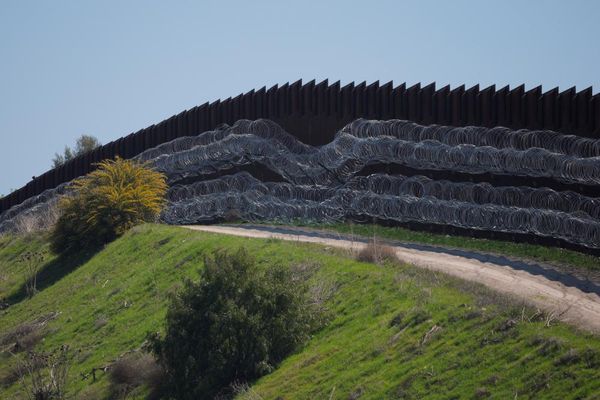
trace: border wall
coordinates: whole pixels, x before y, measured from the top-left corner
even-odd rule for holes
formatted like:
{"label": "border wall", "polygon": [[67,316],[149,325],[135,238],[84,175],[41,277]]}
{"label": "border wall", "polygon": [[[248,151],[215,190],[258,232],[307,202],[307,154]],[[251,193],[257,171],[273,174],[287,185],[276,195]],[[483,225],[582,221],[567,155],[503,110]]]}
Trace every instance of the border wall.
{"label": "border wall", "polygon": [[526,91],[522,85],[512,89],[505,87],[498,90],[494,85],[481,90],[478,85],[466,89],[464,85],[451,89],[448,85],[437,90],[434,83],[424,86],[419,84],[409,87],[404,84],[394,87],[392,82],[381,85],[377,82],[371,83],[349,84],[341,87],[339,82],[329,84],[327,80],[317,83],[313,80],[305,84],[301,81],[252,91],[235,97],[204,104],[182,112],[156,124],[106,144],[87,154],[78,157],[33,179],[23,187],[0,199],[0,213],[45,190],[90,172],[98,161],[117,156],[130,158],[147,149],[182,136],[194,135],[212,129],[224,123],[231,124],[240,119],[268,118],[278,123],[287,131],[307,144],[322,145],[332,140],[335,133],[349,122],[357,118],[382,119],[406,119],[422,124],[435,124],[457,126],[475,125],[488,127],[503,126],[515,129],[546,129],[585,137],[600,138],[600,94],[593,95],[591,87],[578,92],[573,88],[561,92],[556,88],[543,93],[541,86]]}

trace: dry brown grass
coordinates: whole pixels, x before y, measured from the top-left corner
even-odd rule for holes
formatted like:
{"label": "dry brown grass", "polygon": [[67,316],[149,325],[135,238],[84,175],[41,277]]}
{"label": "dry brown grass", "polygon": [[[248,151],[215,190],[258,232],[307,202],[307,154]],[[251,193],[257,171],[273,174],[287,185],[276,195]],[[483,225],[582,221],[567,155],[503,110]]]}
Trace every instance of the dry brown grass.
{"label": "dry brown grass", "polygon": [[113,363],[109,369],[109,378],[111,385],[112,398],[124,398],[134,389],[143,385],[147,385],[155,391],[159,388],[163,380],[163,371],[152,356],[147,353],[132,353],[121,358]]}
{"label": "dry brown grass", "polygon": [[[19,381],[23,379],[28,372],[23,368],[23,360],[15,356],[12,363],[11,363],[5,368],[0,376],[0,384],[4,387],[8,387]],[[44,365],[40,359],[35,359],[35,363],[31,363],[30,366],[31,368],[36,370],[44,367]]]}
{"label": "dry brown grass", "polygon": [[236,209],[229,209],[223,216],[223,220],[227,223],[231,223],[238,222],[242,220],[242,217],[240,211]]}
{"label": "dry brown grass", "polygon": [[58,313],[50,313],[41,316],[32,321],[23,323],[5,332],[0,335],[0,352],[11,353],[16,353],[33,349],[38,342],[42,340],[47,332],[46,332],[45,328],[48,323],[59,315]]}
{"label": "dry brown grass", "polygon": [[29,298],[33,297],[37,291],[37,276],[43,262],[45,258],[44,254],[40,252],[26,252],[19,257],[19,262],[25,266],[25,272],[26,278],[25,285],[26,293]]}
{"label": "dry brown grass", "polygon": [[382,264],[386,262],[397,262],[398,260],[395,250],[391,247],[381,243],[375,237],[370,242],[357,253],[356,258],[358,261],[378,264]]}
{"label": "dry brown grass", "polygon": [[235,382],[231,385],[231,389],[236,398],[242,400],[262,400],[263,398],[257,393],[246,383]]}

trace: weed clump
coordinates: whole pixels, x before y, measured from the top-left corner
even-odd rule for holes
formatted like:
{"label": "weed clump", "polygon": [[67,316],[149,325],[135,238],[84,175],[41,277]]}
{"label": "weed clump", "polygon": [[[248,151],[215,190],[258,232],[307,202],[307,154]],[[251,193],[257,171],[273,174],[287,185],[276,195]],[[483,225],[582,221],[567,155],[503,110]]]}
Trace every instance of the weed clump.
{"label": "weed clump", "polygon": [[36,352],[30,351],[20,365],[21,382],[31,399],[40,400],[61,400],[65,398],[65,392],[71,359],[68,346],[64,345],[50,353]]}
{"label": "weed clump", "polygon": [[114,160],[106,160],[98,164],[98,169],[72,183],[73,193],[62,198],[59,204],[61,215],[56,224],[51,236],[51,246],[53,251],[57,253],[69,252],[101,245],[110,242],[135,225],[142,222],[156,220],[164,204],[164,198],[167,188],[166,179],[164,175],[134,161],[118,158]]}
{"label": "weed clump", "polygon": [[37,278],[40,268],[40,267],[44,260],[44,254],[37,252],[25,252],[24,254],[20,255],[19,260],[25,267],[26,279],[25,283],[25,287],[26,293],[29,298],[33,297],[37,291]]}
{"label": "weed clump", "polygon": [[154,392],[158,391],[163,378],[162,370],[155,360],[153,356],[147,353],[131,354],[123,357],[113,363],[109,369],[109,378],[111,385],[111,398],[126,398],[131,391],[139,386],[146,385],[152,388]]}
{"label": "weed clump", "polygon": [[234,382],[250,382],[270,372],[288,355],[304,343],[323,322],[320,308],[311,300],[306,282],[300,281],[291,269],[275,266],[260,270],[244,249],[233,253],[218,251],[212,257],[205,260],[205,267],[198,282],[186,282],[183,289],[173,300],[167,312],[165,337],[150,334],[151,349],[157,357],[166,374],[165,390],[173,397],[181,399],[202,399],[227,394]]}
{"label": "weed clump", "polygon": [[376,240],[374,239],[359,251],[356,257],[358,261],[378,264],[382,264],[386,262],[394,262],[398,260],[396,253],[392,247],[381,244]]}

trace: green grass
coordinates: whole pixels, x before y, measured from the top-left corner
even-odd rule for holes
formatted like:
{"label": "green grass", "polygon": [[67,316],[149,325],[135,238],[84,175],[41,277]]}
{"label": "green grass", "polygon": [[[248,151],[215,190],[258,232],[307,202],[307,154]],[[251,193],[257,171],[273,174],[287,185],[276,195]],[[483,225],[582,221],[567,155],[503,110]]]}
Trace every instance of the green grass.
{"label": "green grass", "polygon": [[[312,283],[337,288],[327,304],[332,316],[330,323],[310,340],[305,347],[284,361],[277,370],[255,383],[248,397],[257,394],[266,399],[282,398],[289,399],[349,399],[414,398],[485,398],[487,392],[493,398],[595,398],[600,391],[600,338],[580,332],[566,325],[554,323],[549,327],[530,310],[480,286],[403,265],[380,266],[358,262],[341,251],[309,244],[223,236],[158,225],[145,225],[136,228],[98,253],[72,261],[48,257],[47,263],[57,268],[57,276],[48,273],[40,283],[44,288],[31,299],[19,297],[22,268],[16,260],[21,252],[34,249],[45,251],[47,244],[42,240],[0,239],[1,295],[16,302],[0,314],[0,336],[23,323],[54,311],[61,314],[46,326],[46,338],[38,344],[38,349],[53,349],[68,343],[74,351],[74,362],[70,370],[69,395],[82,399],[107,398],[109,391],[108,377],[98,371],[96,383],[80,377],[94,368],[105,365],[126,351],[140,347],[147,331],[161,331],[169,294],[176,291],[184,277],[196,277],[204,254],[218,248],[237,248],[244,245],[257,260],[259,265],[317,262],[319,266]],[[0,389],[0,399],[24,398],[17,383]],[[10,371],[15,360],[3,354],[0,358],[0,377]],[[442,328],[427,340],[422,340],[434,326]],[[144,398],[145,392],[142,388],[131,398]]]}
{"label": "green grass", "polygon": [[600,274],[600,257],[595,256],[572,250],[555,247],[505,241],[438,234],[412,230],[399,227],[386,227],[375,224],[334,223],[328,224],[305,224],[299,223],[295,226],[300,226],[363,236],[368,238],[374,236],[411,243],[434,245],[443,247],[478,251],[500,255],[515,257],[521,259],[545,263],[566,269],[576,268],[579,272],[595,274]]}

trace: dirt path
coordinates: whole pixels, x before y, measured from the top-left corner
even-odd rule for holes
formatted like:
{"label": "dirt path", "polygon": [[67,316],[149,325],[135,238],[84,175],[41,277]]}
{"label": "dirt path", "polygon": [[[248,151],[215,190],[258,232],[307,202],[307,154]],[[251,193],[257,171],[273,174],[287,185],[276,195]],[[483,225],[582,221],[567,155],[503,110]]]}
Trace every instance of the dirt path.
{"label": "dirt path", "polygon": [[[590,290],[585,291],[575,285],[570,285],[543,275],[532,273],[535,269],[535,265],[519,262],[520,266],[529,266],[533,269],[519,268],[509,262],[500,264],[488,261],[480,253],[462,251],[458,253],[451,251],[418,249],[408,245],[394,244],[393,247],[399,259],[416,266],[438,271],[470,281],[477,282],[501,292],[519,297],[548,312],[556,318],[600,335],[600,297],[596,291]],[[313,243],[352,250],[360,250],[366,243],[342,237],[338,238],[308,229],[284,229],[276,227],[268,227],[218,226],[184,226],[187,228],[200,231],[256,238],[275,238],[290,241]]]}

